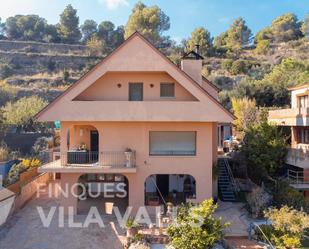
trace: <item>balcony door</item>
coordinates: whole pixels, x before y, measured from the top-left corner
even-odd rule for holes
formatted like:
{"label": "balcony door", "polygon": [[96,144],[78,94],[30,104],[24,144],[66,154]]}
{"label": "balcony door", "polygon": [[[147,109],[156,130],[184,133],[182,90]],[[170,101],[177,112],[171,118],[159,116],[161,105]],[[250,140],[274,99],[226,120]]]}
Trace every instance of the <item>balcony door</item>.
{"label": "balcony door", "polygon": [[143,101],[143,83],[129,83],[129,101]]}
{"label": "balcony door", "polygon": [[98,131],[93,130],[91,131],[90,132],[90,146],[91,152],[98,152],[99,148],[99,136]]}

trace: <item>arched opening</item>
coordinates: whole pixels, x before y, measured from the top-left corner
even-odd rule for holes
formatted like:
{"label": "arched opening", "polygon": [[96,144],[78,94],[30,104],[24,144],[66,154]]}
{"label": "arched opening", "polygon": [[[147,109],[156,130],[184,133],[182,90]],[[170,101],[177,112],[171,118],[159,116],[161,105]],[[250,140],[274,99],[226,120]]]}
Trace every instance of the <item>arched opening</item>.
{"label": "arched opening", "polygon": [[97,164],[99,159],[99,132],[94,126],[90,125],[74,125],[68,130],[67,137],[67,148],[68,150],[66,155],[62,155],[67,157],[67,164]]}
{"label": "arched opening", "polygon": [[87,214],[91,207],[96,207],[100,214],[112,214],[113,207],[118,207],[120,213],[124,214],[128,205],[128,196],[129,186],[128,179],[124,175],[120,174],[99,174],[92,173],[88,174],[84,174],[80,176],[78,181],[79,185],[79,194],[81,198],[78,198],[77,211],[78,214]]}
{"label": "arched opening", "polygon": [[190,201],[196,198],[196,181],[193,176],[184,174],[158,174],[152,175],[146,178],[144,186],[145,202],[145,206],[156,206],[170,202],[176,205]]}

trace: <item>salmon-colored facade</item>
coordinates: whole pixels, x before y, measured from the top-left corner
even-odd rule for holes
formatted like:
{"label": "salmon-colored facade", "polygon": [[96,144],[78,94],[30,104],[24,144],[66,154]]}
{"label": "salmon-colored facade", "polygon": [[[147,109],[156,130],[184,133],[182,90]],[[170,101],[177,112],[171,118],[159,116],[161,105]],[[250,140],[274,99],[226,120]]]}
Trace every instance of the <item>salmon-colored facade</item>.
{"label": "salmon-colored facade", "polygon": [[[60,148],[61,158],[58,162],[40,168],[40,172],[53,172],[61,174],[61,184],[74,185],[82,174],[120,174],[126,177],[128,182],[128,204],[136,210],[147,202],[146,189],[146,179],[152,175],[170,175],[170,180],[175,176],[189,175],[194,178],[195,194],[191,196],[197,202],[212,197],[215,190],[213,180],[212,168],[217,158],[217,123],[231,123],[233,119],[232,115],[222,107],[218,101],[218,89],[201,76],[202,60],[183,59],[182,68],[178,68],[139,34],[135,33],[129,38],[117,49],[36,116],[39,121],[61,121],[61,144]],[[70,196],[61,202],[66,207],[77,207],[77,198]],[[178,191],[175,187],[168,187],[167,192]]]}
{"label": "salmon-colored facade", "polygon": [[287,109],[273,110],[269,112],[269,122],[273,123],[279,126],[291,127],[291,148],[289,148],[286,160],[286,164],[291,166],[288,172],[288,176],[296,189],[304,191],[306,197],[309,197],[309,84],[307,84],[289,88],[291,95],[291,108]]}

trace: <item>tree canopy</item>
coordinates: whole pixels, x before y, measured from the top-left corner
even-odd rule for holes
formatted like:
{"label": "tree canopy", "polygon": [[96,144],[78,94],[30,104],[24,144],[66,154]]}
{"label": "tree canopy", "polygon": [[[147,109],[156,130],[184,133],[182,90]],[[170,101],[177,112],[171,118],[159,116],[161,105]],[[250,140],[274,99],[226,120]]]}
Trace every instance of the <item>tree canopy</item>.
{"label": "tree canopy", "polygon": [[45,34],[46,36],[47,28],[47,21],[43,18],[42,18],[37,15],[18,15],[11,17],[7,18],[7,19],[5,23],[5,33],[8,38],[8,39],[21,40],[26,40],[43,41]]}
{"label": "tree canopy", "polygon": [[216,37],[214,43],[217,48],[223,47],[234,50],[241,49],[243,46],[248,44],[252,35],[251,31],[246,24],[245,20],[243,18],[239,17],[239,18],[235,19],[228,30],[225,32]]}
{"label": "tree canopy", "polygon": [[126,39],[136,31],[138,31],[147,38],[155,44],[160,44],[164,39],[163,32],[168,30],[170,27],[170,21],[168,16],[157,6],[152,6],[148,7],[144,4],[142,2],[138,2],[134,7],[126,25],[124,29],[125,31],[124,35],[125,39]]}
{"label": "tree canopy", "polygon": [[198,27],[200,28],[196,28],[191,34],[191,38],[188,40],[187,44],[187,48],[189,51],[194,50],[195,45],[200,45],[200,53],[202,56],[206,56],[210,54],[212,47],[212,42],[213,40],[211,36],[209,31],[202,27]]}
{"label": "tree canopy", "polygon": [[84,21],[84,22],[81,26],[82,37],[83,41],[87,41],[91,38],[97,33],[98,29],[98,25],[94,20],[88,19]]}
{"label": "tree canopy", "polygon": [[77,15],[77,10],[72,7],[73,6],[69,4],[64,10],[60,16],[60,22],[58,25],[58,31],[62,42],[67,43],[78,43],[81,38],[81,33],[79,29],[79,18]]}
{"label": "tree canopy", "polygon": [[[240,147],[240,151],[244,157],[247,161],[248,173],[251,179],[258,181],[263,180],[267,180],[269,176],[273,176],[277,174],[279,169],[283,165],[284,161],[287,151],[286,139],[282,133],[277,127],[266,122],[262,122],[261,124],[253,125],[247,129],[246,134],[243,145]],[[261,184],[261,182],[257,182],[255,183]]]}
{"label": "tree canopy", "polygon": [[1,108],[1,111],[3,116],[3,120],[4,124],[9,125],[15,125],[17,126],[25,129],[32,128],[33,120],[34,115],[36,114],[47,105],[47,102],[40,98],[36,96],[33,96],[29,97],[24,97],[18,100],[18,101],[14,103],[9,102],[5,106]]}

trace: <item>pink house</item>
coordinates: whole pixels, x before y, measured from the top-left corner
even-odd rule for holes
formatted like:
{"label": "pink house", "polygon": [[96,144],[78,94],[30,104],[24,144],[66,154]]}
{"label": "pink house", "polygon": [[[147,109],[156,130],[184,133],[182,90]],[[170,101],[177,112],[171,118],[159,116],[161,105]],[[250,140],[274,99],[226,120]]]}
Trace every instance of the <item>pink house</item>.
{"label": "pink house", "polygon": [[[202,57],[193,51],[184,56],[180,69],[166,57],[139,33],[135,33],[119,47],[39,113],[37,115],[38,121],[61,121],[61,155],[59,160],[39,168],[40,172],[55,172],[62,185],[73,185],[80,181],[96,192],[99,185],[107,182],[115,184],[111,191],[117,192],[117,184],[125,182],[128,195],[122,201],[114,197],[107,200],[124,205],[132,206],[134,211],[141,206],[155,206],[167,201],[177,202],[188,201],[199,202],[216,194],[216,183],[213,179],[212,168],[217,159],[217,127],[219,123],[231,123],[234,117],[218,103],[218,89],[201,75]],[[82,202],[72,195],[63,199],[62,204],[65,208],[72,206],[77,212]]]}

